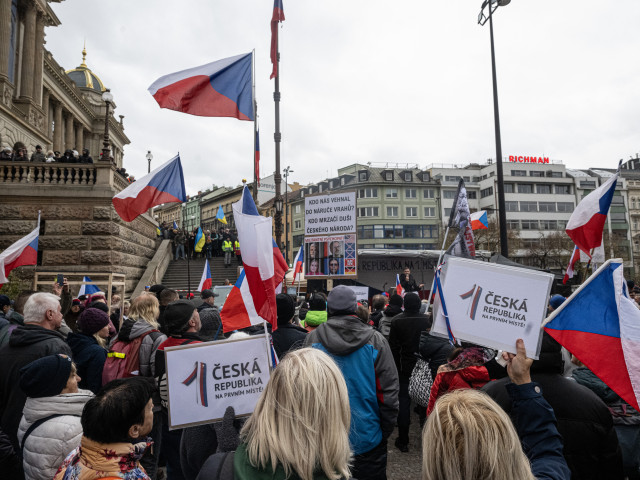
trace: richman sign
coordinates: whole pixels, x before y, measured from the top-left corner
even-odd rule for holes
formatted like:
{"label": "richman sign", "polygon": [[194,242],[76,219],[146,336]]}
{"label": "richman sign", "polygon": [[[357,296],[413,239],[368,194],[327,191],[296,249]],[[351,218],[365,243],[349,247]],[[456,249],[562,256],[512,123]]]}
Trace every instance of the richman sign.
{"label": "richman sign", "polygon": [[523,156],[508,156],[509,162],[516,163],[530,163],[545,164],[549,164],[550,162],[548,157]]}

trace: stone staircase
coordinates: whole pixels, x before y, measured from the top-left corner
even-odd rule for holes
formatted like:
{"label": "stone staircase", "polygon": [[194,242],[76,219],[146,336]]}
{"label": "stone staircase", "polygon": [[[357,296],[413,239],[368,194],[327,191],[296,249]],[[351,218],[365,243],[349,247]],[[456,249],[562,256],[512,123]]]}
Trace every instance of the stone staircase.
{"label": "stone staircase", "polygon": [[[182,292],[186,292],[189,286],[187,260],[171,260],[162,280],[162,284],[166,287]],[[229,280],[231,285],[235,283],[239,274],[238,264],[236,259],[232,257],[231,266],[225,269],[223,257],[214,257],[209,260],[213,286],[220,285],[224,285],[225,278]],[[197,258],[189,261],[190,279],[190,284],[191,292],[196,292],[204,269],[205,262],[205,258]]]}

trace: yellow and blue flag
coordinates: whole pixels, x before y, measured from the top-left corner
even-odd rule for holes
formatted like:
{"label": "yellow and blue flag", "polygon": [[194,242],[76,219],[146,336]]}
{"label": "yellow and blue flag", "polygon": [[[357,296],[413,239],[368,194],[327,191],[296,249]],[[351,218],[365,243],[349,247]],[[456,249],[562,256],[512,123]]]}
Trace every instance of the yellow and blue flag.
{"label": "yellow and blue flag", "polygon": [[220,221],[222,223],[226,225],[227,223],[222,206],[220,205],[216,215],[216,219]]}
{"label": "yellow and blue flag", "polygon": [[205,237],[203,234],[201,227],[198,227],[198,229],[195,241],[195,252],[199,254],[202,250],[205,244]]}

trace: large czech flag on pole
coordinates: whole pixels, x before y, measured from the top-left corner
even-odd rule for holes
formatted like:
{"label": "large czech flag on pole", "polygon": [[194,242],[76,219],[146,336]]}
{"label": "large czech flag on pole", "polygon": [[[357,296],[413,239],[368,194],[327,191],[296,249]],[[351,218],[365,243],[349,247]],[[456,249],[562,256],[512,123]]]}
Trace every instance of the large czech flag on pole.
{"label": "large czech flag on pole", "polygon": [[150,208],[161,204],[177,202],[181,203],[186,201],[186,195],[183,172],[179,155],[178,155],[135,182],[112,198],[112,202],[117,213],[123,220],[130,222]]}
{"label": "large czech flag on pole", "polygon": [[198,289],[199,293],[207,289],[212,289],[212,281],[210,269],[210,265],[207,258],[204,268],[203,272]]}
{"label": "large czech flag on pole", "polygon": [[252,52],[223,59],[204,65],[173,73],[164,76],[155,81],[148,89],[160,107],[194,115],[209,117],[232,117],[241,120],[255,120],[252,79]]}
{"label": "large czech flag on pole", "polygon": [[274,5],[271,23],[271,38],[270,57],[273,65],[272,72],[270,76],[270,80],[278,76],[278,56],[279,52],[278,27],[279,23],[285,20],[282,0],[274,0]]}
{"label": "large czech flag on pole", "polygon": [[[281,282],[288,268],[286,263],[280,251],[274,247],[274,242],[272,236],[272,218],[259,215],[249,189],[245,185],[241,200],[233,204],[234,219],[238,235],[238,240],[242,246],[242,258],[244,270],[226,301],[221,316],[225,332],[254,325],[265,320],[272,324],[272,328],[277,328],[277,315],[275,297],[275,289]],[[253,313],[254,309],[258,318],[254,318]]]}
{"label": "large czech flag on pole", "polygon": [[594,273],[556,310],[545,320],[544,329],[605,383],[636,410],[640,410],[638,402],[640,395],[640,311],[628,295],[621,259],[613,259],[606,262]]}
{"label": "large czech flag on pole", "polygon": [[616,174],[609,178],[605,183],[585,197],[577,206],[567,223],[566,232],[578,248],[590,256],[592,250],[600,246],[602,242],[603,231],[606,219],[614,194],[620,170],[620,165]]}
{"label": "large czech flag on pole", "polygon": [[8,277],[11,271],[15,268],[26,265],[37,265],[37,256],[39,235],[40,223],[40,213],[39,211],[36,228],[29,234],[15,242],[0,254],[0,287],[8,281]]}

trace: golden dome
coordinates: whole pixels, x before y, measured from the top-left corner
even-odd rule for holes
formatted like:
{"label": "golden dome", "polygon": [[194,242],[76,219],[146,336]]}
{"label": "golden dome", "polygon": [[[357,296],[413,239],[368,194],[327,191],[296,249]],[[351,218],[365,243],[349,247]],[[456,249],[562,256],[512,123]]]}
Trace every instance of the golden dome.
{"label": "golden dome", "polygon": [[91,89],[99,93],[103,93],[106,89],[99,77],[89,69],[85,62],[87,53],[86,52],[86,45],[82,51],[82,61],[81,65],[74,69],[66,71],[66,74],[75,82],[78,87]]}

